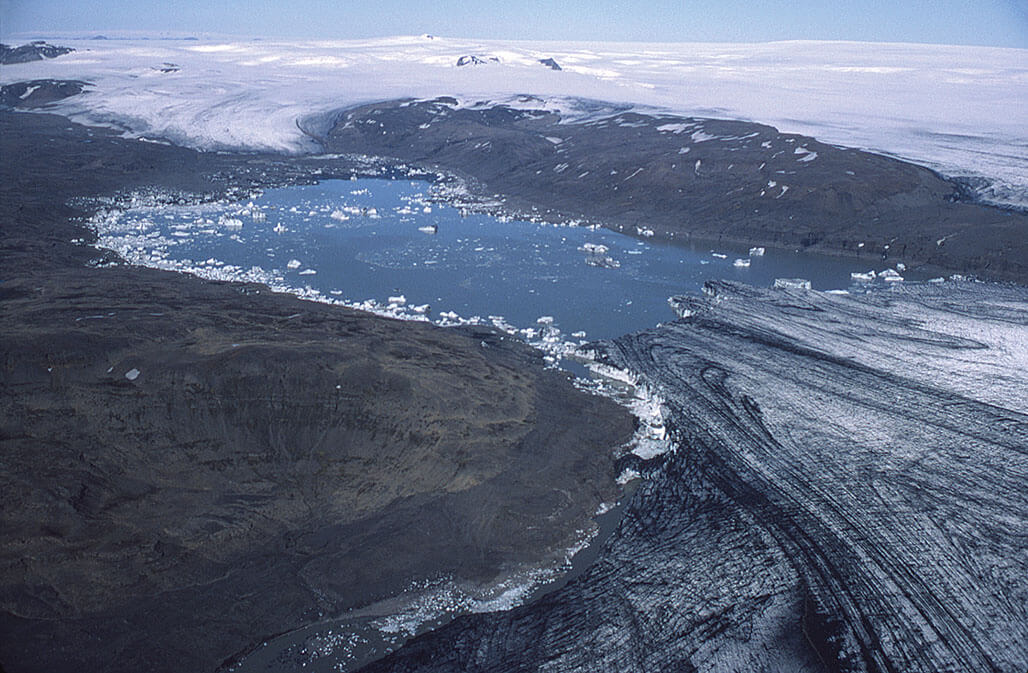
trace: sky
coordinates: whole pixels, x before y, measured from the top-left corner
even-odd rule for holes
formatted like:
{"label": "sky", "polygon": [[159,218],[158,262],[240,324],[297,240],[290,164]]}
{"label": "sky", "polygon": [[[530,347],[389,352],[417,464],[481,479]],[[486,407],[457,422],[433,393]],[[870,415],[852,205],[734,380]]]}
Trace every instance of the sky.
{"label": "sky", "polygon": [[1028,48],[1028,0],[677,0],[651,0],[636,3],[625,0],[419,0],[156,0],[0,0],[0,39],[91,32],[143,31],[170,35],[234,35],[259,37],[347,39],[428,33],[448,37],[530,40],[681,42],[759,42],[802,39],[883,42],[907,42]]}

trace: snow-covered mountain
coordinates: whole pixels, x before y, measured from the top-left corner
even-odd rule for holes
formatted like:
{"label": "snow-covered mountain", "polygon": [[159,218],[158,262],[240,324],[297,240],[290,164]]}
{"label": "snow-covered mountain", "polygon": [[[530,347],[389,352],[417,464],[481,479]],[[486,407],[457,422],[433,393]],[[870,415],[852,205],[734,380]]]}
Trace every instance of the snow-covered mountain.
{"label": "snow-covered mountain", "polygon": [[[56,108],[82,122],[119,124],[133,134],[160,137],[197,148],[305,151],[312,146],[304,131],[325,113],[361,103],[409,97],[456,96],[461,102],[508,101],[523,93],[541,97],[531,104],[582,112],[576,98],[629,105],[644,110],[759,121],[831,143],[874,150],[926,164],[947,175],[986,177],[992,186],[984,195],[995,201],[1028,205],[1028,117],[1022,113],[1028,97],[1028,49],[806,41],[757,44],[682,44],[503,42],[417,36],[344,41],[183,40],[50,40],[74,45],[76,51],[51,60],[6,66],[0,74],[0,84],[45,78],[87,80],[95,85],[87,94],[67,99]],[[482,62],[476,67],[457,67],[460,62]]]}

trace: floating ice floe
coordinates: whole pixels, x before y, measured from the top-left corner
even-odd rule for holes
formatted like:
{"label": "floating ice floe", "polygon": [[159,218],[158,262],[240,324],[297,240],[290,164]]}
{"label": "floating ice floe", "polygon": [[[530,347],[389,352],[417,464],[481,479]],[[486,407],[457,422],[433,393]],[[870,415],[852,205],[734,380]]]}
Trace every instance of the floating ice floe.
{"label": "floating ice floe", "polygon": [[886,269],[879,274],[879,278],[886,282],[900,282],[904,280],[904,279],[896,270],[892,269]]}
{"label": "floating ice floe", "polygon": [[733,261],[733,266],[739,268],[748,268],[751,264],[751,260],[747,258],[738,258]]}
{"label": "floating ice floe", "polygon": [[407,300],[405,295],[398,295],[396,296],[389,296],[387,300],[389,305],[398,306],[402,306],[406,304]]}
{"label": "floating ice floe", "polygon": [[298,268],[303,264],[297,259],[292,259],[287,262],[287,268],[293,270]]}
{"label": "floating ice floe", "polygon": [[711,252],[712,256],[719,259],[725,259],[727,258],[727,254],[718,253],[716,252]]}
{"label": "floating ice floe", "polygon": [[591,256],[586,259],[586,264],[594,267],[615,269],[620,268],[620,263],[619,261],[608,256],[602,256],[598,255],[596,256]]}
{"label": "floating ice floe", "polygon": [[873,270],[869,270],[868,272],[851,272],[850,276],[852,280],[860,282],[869,282],[873,281],[877,277],[877,273]]}
{"label": "floating ice floe", "polygon": [[317,273],[318,272],[314,269],[306,269],[302,271],[300,271],[298,275],[304,276],[311,275],[316,275]]}
{"label": "floating ice floe", "polygon": [[749,250],[749,257],[762,256],[765,254],[765,247],[751,247]]}
{"label": "floating ice floe", "polygon": [[436,234],[438,231],[438,226],[434,224],[429,225],[419,226],[418,229],[420,231],[427,234]]}
{"label": "floating ice floe", "polygon": [[808,290],[812,289],[811,283],[809,280],[801,278],[775,278],[773,286],[774,288],[783,289],[801,289]]}

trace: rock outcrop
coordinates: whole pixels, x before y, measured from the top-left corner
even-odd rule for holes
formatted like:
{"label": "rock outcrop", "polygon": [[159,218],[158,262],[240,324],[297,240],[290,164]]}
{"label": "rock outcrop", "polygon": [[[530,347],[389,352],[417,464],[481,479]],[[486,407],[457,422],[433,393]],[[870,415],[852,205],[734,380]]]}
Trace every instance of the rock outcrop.
{"label": "rock outcrop", "polygon": [[23,108],[28,109],[45,107],[61,100],[80,94],[88,87],[89,83],[76,80],[58,80],[45,79],[16,82],[6,85],[0,86],[0,106],[11,108]]}
{"label": "rock outcrop", "polygon": [[0,65],[11,65],[53,58],[76,51],[71,48],[51,45],[43,41],[36,41],[17,47],[13,47],[0,43]]}

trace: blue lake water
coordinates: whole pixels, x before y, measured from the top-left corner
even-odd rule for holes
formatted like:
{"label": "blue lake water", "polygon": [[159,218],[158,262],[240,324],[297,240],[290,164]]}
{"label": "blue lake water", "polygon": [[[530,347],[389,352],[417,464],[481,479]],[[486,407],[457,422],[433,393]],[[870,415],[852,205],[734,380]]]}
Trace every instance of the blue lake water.
{"label": "blue lake water", "polygon": [[[565,335],[584,331],[589,339],[613,337],[673,319],[666,298],[675,294],[699,292],[704,281],[717,277],[768,287],[778,277],[801,277],[810,280],[814,289],[843,289],[853,285],[849,273],[869,271],[868,262],[768,249],[765,255],[750,257],[746,248],[675,245],[628,237],[608,230],[507,221],[485,214],[466,214],[451,206],[429,202],[428,183],[405,180],[365,179],[324,181],[320,184],[269,189],[250,203],[130,210],[103,239],[131,260],[234,278],[231,272],[259,267],[278,286],[319,291],[325,296],[356,302],[372,299],[386,305],[391,297],[404,296],[408,305],[430,305],[429,318],[452,311],[464,318],[500,315],[517,327],[534,327],[539,316],[552,316]],[[607,247],[601,255],[581,250],[588,245]],[[747,269],[734,265],[737,259],[750,260]],[[608,257],[607,267],[593,265]]]}

